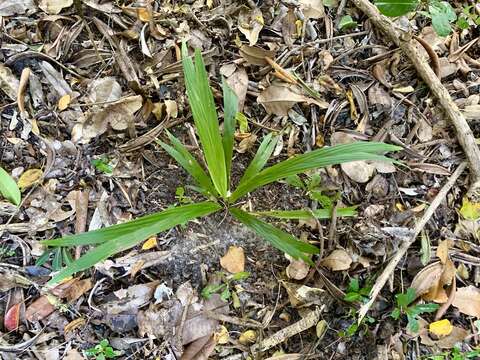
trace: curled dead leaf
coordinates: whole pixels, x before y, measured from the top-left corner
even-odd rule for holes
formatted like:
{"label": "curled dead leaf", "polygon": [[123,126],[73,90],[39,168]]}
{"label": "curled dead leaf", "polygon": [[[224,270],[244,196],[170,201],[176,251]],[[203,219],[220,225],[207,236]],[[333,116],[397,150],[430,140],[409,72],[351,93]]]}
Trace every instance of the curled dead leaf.
{"label": "curled dead leaf", "polygon": [[436,262],[427,266],[417,273],[412,281],[411,286],[415,291],[417,297],[425,294],[429,292],[433,287],[437,286],[442,275],[444,268],[443,264],[440,262]]}
{"label": "curled dead leaf", "polygon": [[251,46],[255,45],[257,43],[260,31],[262,30],[264,23],[263,16],[261,10],[255,7],[254,9],[242,8],[239,14],[238,19],[238,28],[240,32],[242,32],[249,41]]}

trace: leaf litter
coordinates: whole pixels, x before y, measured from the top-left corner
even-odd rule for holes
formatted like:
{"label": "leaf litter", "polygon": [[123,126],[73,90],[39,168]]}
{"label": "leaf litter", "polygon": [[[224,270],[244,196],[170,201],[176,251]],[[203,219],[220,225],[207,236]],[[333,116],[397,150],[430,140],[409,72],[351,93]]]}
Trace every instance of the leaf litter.
{"label": "leaf litter", "polygon": [[[365,295],[386,261],[393,255],[462,158],[459,147],[440,107],[420,83],[404,55],[383,39],[349,2],[309,0],[272,2],[194,1],[184,3],[147,1],[4,0],[0,5],[0,16],[4,17],[0,65],[0,165],[2,169],[0,183],[0,313],[2,317],[0,356],[11,359],[11,351],[25,351],[28,357],[85,359],[84,350],[106,339],[125,356],[138,356],[148,359],[238,359],[253,356],[276,359],[294,359],[309,355],[361,360],[383,354],[407,359],[459,346],[468,352],[478,347],[474,318],[480,317],[478,242],[480,238],[478,202],[465,196],[466,178],[459,181],[424,230],[427,235],[412,246],[369,316],[373,322],[347,336],[359,303],[344,301],[352,279],[357,279]],[[188,179],[153,142],[168,127],[199,156],[195,131],[187,126],[191,117],[181,73],[180,41],[203,50],[215,97],[219,98],[223,76],[238,98],[239,119],[235,142],[234,182],[240,173],[235,166],[245,167],[263,137],[270,133],[280,136],[273,156],[281,159],[325,146],[361,140],[383,141],[403,146],[395,166],[362,161],[331,167],[278,183],[252,194],[245,206],[256,211],[328,208],[330,218],[276,222],[305,237],[324,251],[313,266],[266,247],[257,238],[221,216],[206,223],[188,223],[107,261],[49,290],[43,286],[60,267],[86,250],[81,246],[46,255],[38,241],[123,222],[198,196],[189,189],[178,190]],[[472,123],[479,117],[478,28],[455,32],[447,38],[438,37],[428,26],[417,33],[437,53],[442,79],[478,138],[478,127]],[[443,312],[425,316],[416,335],[405,330],[405,323],[390,318],[396,295],[409,287],[415,289],[415,303],[438,302]],[[341,29],[335,25],[347,14],[358,24],[352,29]],[[358,217],[339,217],[342,206],[357,206]],[[429,60],[428,49],[418,44],[418,51]],[[412,28],[422,28],[419,18],[411,19]],[[365,357],[365,348],[374,349],[371,357]],[[420,347],[412,345],[418,335]]]}

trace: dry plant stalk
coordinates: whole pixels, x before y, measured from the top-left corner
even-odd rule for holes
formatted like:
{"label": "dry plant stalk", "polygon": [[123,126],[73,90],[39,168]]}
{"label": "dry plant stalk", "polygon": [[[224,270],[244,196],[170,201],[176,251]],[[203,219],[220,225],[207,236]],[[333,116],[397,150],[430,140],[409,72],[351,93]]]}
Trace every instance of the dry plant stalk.
{"label": "dry plant stalk", "polygon": [[441,81],[436,75],[429,65],[420,55],[415,45],[412,35],[397,29],[390,19],[380,14],[376,7],[367,0],[353,0],[354,5],[365,14],[379,30],[386,34],[391,41],[401,49],[410,60],[418,73],[428,86],[437,99],[455,128],[457,135],[457,140],[463,149],[469,164],[471,178],[471,182],[469,190],[469,195],[475,198],[480,197],[480,152],[474,136],[465,118],[453,101],[447,89],[442,85]]}

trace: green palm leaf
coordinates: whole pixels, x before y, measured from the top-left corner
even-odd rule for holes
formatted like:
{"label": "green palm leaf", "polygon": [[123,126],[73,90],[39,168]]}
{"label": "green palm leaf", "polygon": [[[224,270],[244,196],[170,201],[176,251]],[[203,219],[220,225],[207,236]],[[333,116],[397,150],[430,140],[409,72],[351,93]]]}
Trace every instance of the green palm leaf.
{"label": "green palm leaf", "polygon": [[224,104],[224,112],[223,135],[223,146],[225,158],[226,166],[226,170],[228,179],[230,178],[231,164],[233,156],[234,138],[235,127],[236,119],[235,117],[238,110],[238,98],[235,93],[226,82],[222,77],[223,98]]}
{"label": "green palm leaf", "polygon": [[155,141],[171,156],[195,179],[202,188],[214,196],[218,194],[214,187],[210,178],[203,169],[199,163],[180,141],[169,132],[167,130],[167,134],[172,145],[172,146],[166,144],[159,140]]}
{"label": "green palm leaf", "polygon": [[102,261],[115,254],[133,247],[145,239],[158,233],[169,229],[175,226],[189,221],[195,218],[207,215],[220,209],[222,207],[214,202],[201,202],[201,203],[185,205],[173,208],[154,214],[145,216],[129,222],[94,231],[89,232],[58,239],[41,241],[44,245],[57,246],[68,246],[94,244],[100,244],[73,262],[62,270],[51,279],[48,284],[50,285],[58,282],[66,277],[95,265],[97,262]]}
{"label": "green palm leaf", "polygon": [[358,142],[354,143],[341,145],[315,150],[286,160],[265,169],[244,183],[238,186],[230,198],[231,203],[237,200],[241,197],[257,188],[272,182],[313,169],[320,168],[332,165],[361,160],[370,160],[392,162],[393,160],[377,154],[392,151],[397,151],[401,149],[400,147],[383,143],[371,142]]}
{"label": "green palm leaf", "polygon": [[[319,209],[315,210],[278,210],[255,212],[253,215],[271,217],[281,219],[297,219],[306,220],[314,218],[321,219],[330,219],[332,215],[332,209]],[[336,217],[351,217],[357,215],[356,207],[345,207],[336,209]]]}
{"label": "green palm leaf", "polygon": [[259,235],[269,242],[275,247],[283,252],[284,252],[296,259],[300,259],[312,265],[314,264],[309,257],[304,253],[313,254],[319,253],[319,248],[299,240],[295,237],[269,224],[264,222],[249,214],[237,208],[231,208],[230,211],[235,218],[253,230]]}
{"label": "green palm leaf", "polygon": [[196,48],[195,55],[195,65],[188,55],[187,47],[185,43],[182,44],[182,59],[187,93],[193,117],[198,133],[205,157],[209,172],[215,187],[220,195],[225,198],[227,195],[227,175],[225,157],[213,95],[209,85],[207,72],[200,51]]}

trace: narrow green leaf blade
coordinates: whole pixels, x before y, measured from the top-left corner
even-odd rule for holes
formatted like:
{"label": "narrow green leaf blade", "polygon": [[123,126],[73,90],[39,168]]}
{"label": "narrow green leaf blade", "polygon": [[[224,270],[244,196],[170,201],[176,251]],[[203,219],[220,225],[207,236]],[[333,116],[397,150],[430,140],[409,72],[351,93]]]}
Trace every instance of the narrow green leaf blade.
{"label": "narrow green leaf blade", "polygon": [[3,197],[11,202],[15,205],[19,205],[21,201],[21,193],[16,183],[10,175],[0,166],[0,193]]}
{"label": "narrow green leaf blade", "polygon": [[197,181],[200,186],[213,195],[218,194],[214,187],[210,178],[203,169],[199,163],[180,141],[169,132],[167,130],[167,134],[172,145],[172,146],[166,144],[159,140],[155,141],[171,156]]}
{"label": "narrow green leaf blade", "polygon": [[375,4],[379,10],[382,14],[391,17],[395,17],[404,15],[414,10],[419,5],[419,0],[375,0]]}
{"label": "narrow green leaf blade", "polygon": [[307,263],[313,265],[312,260],[304,253],[314,254],[319,253],[319,248],[299,240],[293,236],[269,224],[260,220],[253,216],[237,208],[231,208],[230,211],[235,218],[253,230],[259,235],[269,242],[275,247],[296,259],[301,259]]}
{"label": "narrow green leaf blade", "polygon": [[[330,219],[332,214],[332,209],[318,209],[316,210],[278,210],[255,212],[254,214],[259,216],[263,216],[276,218],[281,219],[291,219],[306,220],[314,218],[321,219]],[[338,208],[336,211],[336,217],[349,217],[356,216],[357,212],[355,207],[346,207],[344,208]]]}
{"label": "narrow green leaf blade", "polygon": [[223,77],[222,80],[223,97],[224,105],[224,112],[223,135],[223,140],[222,138],[226,165],[227,179],[228,181],[230,179],[232,156],[233,158],[234,136],[236,120],[236,114],[238,110],[238,98],[234,91],[230,87],[227,83]]}
{"label": "narrow green leaf blade", "polygon": [[255,156],[250,163],[239,182],[238,187],[242,186],[261,171],[271,156],[274,150],[278,140],[278,136],[274,137],[272,133],[270,133],[266,136],[265,136],[257,151]]}
{"label": "narrow green leaf blade", "polygon": [[371,142],[357,142],[355,143],[346,144],[315,150],[283,161],[265,169],[239,186],[231,196],[230,201],[233,202],[250,191],[267,184],[284,178],[311,170],[337,164],[360,160],[370,160],[392,162],[393,160],[377,154],[392,151],[397,151],[401,149],[400,147],[383,143]]}
{"label": "narrow green leaf blade", "polygon": [[215,202],[206,201],[203,202],[170,208],[160,212],[144,216],[128,222],[93,231],[64,237],[57,239],[43,240],[41,243],[48,246],[71,246],[99,244],[112,241],[123,241],[119,238],[135,238],[137,242],[197,217],[204,216],[222,208]]}
{"label": "narrow green leaf blade", "polygon": [[205,157],[209,172],[215,187],[220,195],[225,198],[227,195],[227,175],[225,157],[218,119],[213,96],[208,80],[208,75],[200,51],[197,49],[195,53],[195,65],[188,55],[186,44],[182,43],[182,59],[187,93],[193,116]]}
{"label": "narrow green leaf blade", "polygon": [[[205,216],[221,208],[217,203],[211,202],[203,202],[196,204],[192,204],[169,209],[159,213],[148,216],[150,220],[148,224],[140,224],[146,217],[140,218],[125,224],[117,225],[108,228],[81,234],[62,239],[60,241],[64,240],[61,246],[75,243],[75,239],[81,239],[99,237],[102,243],[79,258],[63,269],[48,282],[48,286],[54,284],[75,273],[89,268],[115,254],[128,249],[136,245],[140,242],[153,235],[166,230],[195,218]],[[79,241],[80,244],[99,243],[100,241],[89,242]]]}

